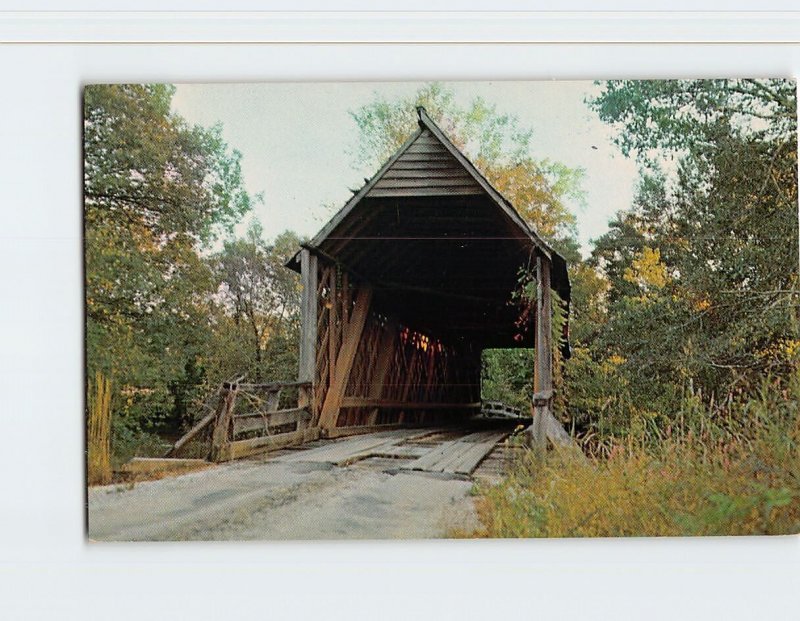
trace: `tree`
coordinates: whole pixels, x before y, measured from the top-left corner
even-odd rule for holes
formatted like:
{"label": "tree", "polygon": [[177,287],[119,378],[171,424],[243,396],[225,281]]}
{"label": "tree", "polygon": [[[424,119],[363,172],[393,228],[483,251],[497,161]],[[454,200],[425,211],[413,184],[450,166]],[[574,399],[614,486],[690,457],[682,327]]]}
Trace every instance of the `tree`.
{"label": "tree", "polygon": [[[301,241],[294,233],[286,232],[277,238],[274,245],[268,245],[263,239],[261,225],[253,220],[244,238],[226,241],[223,249],[216,257],[216,268],[220,282],[219,293],[236,325],[245,325],[251,336],[252,363],[245,368],[252,369],[256,382],[264,378],[264,352],[271,341],[296,335],[299,310],[300,279],[283,265]],[[290,373],[296,363],[287,369]]]}
{"label": "tree", "polygon": [[243,188],[240,167],[241,155],[236,151],[229,151],[222,137],[222,127],[218,125],[210,129],[189,125],[170,109],[175,86],[161,85],[94,85],[86,87],[84,95],[84,198],[88,223],[115,221],[119,225],[147,229],[158,242],[180,234],[189,235],[196,241],[206,242],[222,229],[229,229],[250,209],[251,198]]}
{"label": "tree", "polygon": [[[618,127],[617,145],[640,160],[643,172],[636,204],[612,223],[611,231],[597,241],[592,259],[609,280],[609,328],[602,341],[625,359],[629,371],[650,384],[682,378],[692,386],[701,386],[706,394],[724,394],[736,385],[751,386],[768,372],[785,373],[792,364],[786,353],[797,339],[797,171],[796,104],[793,82],[783,80],[610,81],[592,104],[602,119]],[[667,174],[662,167],[672,161]]]}
{"label": "tree", "polygon": [[252,200],[242,186],[239,153],[229,150],[221,136],[221,128],[192,127],[170,109],[174,87],[166,85],[94,85],[84,89],[84,196],[86,273],[87,359],[90,375],[101,370],[119,389],[117,421],[126,421],[130,428],[173,428],[180,423],[180,402],[186,399],[203,374],[198,362],[208,341],[210,308],[214,279],[200,251],[249,211]]}

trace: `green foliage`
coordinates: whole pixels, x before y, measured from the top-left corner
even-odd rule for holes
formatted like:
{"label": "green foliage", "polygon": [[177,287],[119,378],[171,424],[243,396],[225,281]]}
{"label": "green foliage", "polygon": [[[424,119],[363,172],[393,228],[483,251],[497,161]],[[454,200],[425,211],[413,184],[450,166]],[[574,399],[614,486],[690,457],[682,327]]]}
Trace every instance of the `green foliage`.
{"label": "green foliage", "polygon": [[529,412],[533,389],[533,378],[532,374],[534,358],[534,349],[493,349],[483,351],[482,362],[481,385],[482,398],[487,400],[500,401],[512,406],[520,408],[524,412]]}
{"label": "green foliage", "polygon": [[522,461],[503,485],[486,493],[481,501],[487,536],[593,536],[794,533],[800,529],[798,460],[800,383],[796,369],[800,342],[797,331],[797,147],[793,83],[782,81],[721,81],[612,82],[592,104],[603,119],[619,127],[618,144],[642,163],[642,174],[634,203],[611,222],[608,232],[595,241],[591,258],[579,268],[596,276],[582,278],[573,298],[573,313],[585,315],[581,322],[573,322],[573,357],[565,364],[567,411],[590,461],[577,462],[554,455],[545,466]]}
{"label": "green foliage", "polygon": [[267,378],[271,381],[292,379],[297,373],[297,340],[299,336],[299,316],[300,288],[299,277],[284,265],[302,241],[293,233],[288,231],[278,236],[273,244],[268,244],[263,240],[260,224],[253,222],[244,238],[226,241],[223,250],[211,258],[220,284],[219,293],[226,317],[221,319],[216,330],[225,333],[225,338],[230,340],[233,334],[234,354],[242,342],[249,342],[251,355],[233,355],[237,368],[228,367],[225,371],[232,374],[244,372],[257,382]]}
{"label": "green foliage", "polygon": [[115,470],[134,457],[162,457],[169,445],[159,435],[144,430],[134,414],[115,416],[112,420],[111,433],[112,455],[112,465]]}
{"label": "green foliage", "polygon": [[794,81],[782,79],[761,80],[747,79],[728,79],[702,80],[630,80],[605,82],[603,95],[590,102],[602,120],[614,124],[620,129],[617,142],[626,155],[633,153],[652,161],[655,155],[652,150],[690,151],[713,146],[713,142],[703,143],[704,139],[717,137],[733,132],[767,142],[777,139],[791,138],[796,131],[796,98]]}
{"label": "green foliage", "polygon": [[589,356],[575,361],[568,373],[582,380],[570,383],[572,414],[583,422],[603,417],[587,397],[604,380],[607,361],[616,360],[615,372],[624,382],[628,406],[617,403],[619,423],[613,433],[623,433],[626,419],[632,422],[644,417],[664,429],[671,417],[647,413],[676,411],[687,392],[702,393],[706,399],[720,400],[739,391],[752,391],[766,374],[787,374],[797,347],[798,268],[797,167],[796,108],[793,83],[781,80],[688,80],[607,82],[604,92],[591,103],[602,119],[619,127],[617,142],[624,152],[636,155],[644,168],[634,204],[611,221],[609,231],[595,241],[589,264],[607,283],[597,329],[584,336]]}
{"label": "green foliage", "polygon": [[98,369],[113,379],[120,392],[120,414],[132,417],[150,430],[175,428],[181,421],[174,416],[175,401],[184,399],[209,331],[209,298],[214,288],[213,274],[199,252],[200,246],[227,229],[250,208],[250,198],[242,188],[238,153],[227,150],[219,127],[209,130],[189,126],[169,109],[174,88],[166,85],[100,85],[87,87],[84,96],[84,149],[87,357],[90,374]]}
{"label": "green foliage", "polygon": [[118,226],[146,227],[154,236],[184,234],[208,242],[220,229],[229,230],[250,207],[251,199],[242,186],[239,152],[228,150],[221,134],[221,126],[206,129],[188,124],[169,110],[175,87],[157,83],[153,85],[90,85],[84,90],[84,186],[87,226],[99,220],[114,220]]}

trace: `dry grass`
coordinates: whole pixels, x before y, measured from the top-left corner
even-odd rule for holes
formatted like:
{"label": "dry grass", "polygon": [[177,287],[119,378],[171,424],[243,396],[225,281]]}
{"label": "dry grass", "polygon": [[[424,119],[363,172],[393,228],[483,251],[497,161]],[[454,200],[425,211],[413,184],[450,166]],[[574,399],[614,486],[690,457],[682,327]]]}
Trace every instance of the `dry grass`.
{"label": "dry grass", "polygon": [[768,392],[735,407],[740,423],[734,430],[720,431],[714,420],[692,419],[702,424],[672,432],[654,442],[646,435],[611,441],[607,457],[580,460],[553,453],[540,463],[529,451],[517,460],[505,482],[496,487],[482,490],[476,502],[484,528],[470,536],[497,537],[578,537],[791,534],[800,533],[800,421],[797,382],[793,390]]}
{"label": "dry grass", "polygon": [[147,463],[149,461],[134,458],[114,473],[114,482],[133,484],[138,482],[159,480],[170,477],[174,477],[210,468],[216,465],[210,462],[196,462],[192,460],[179,459],[171,460],[156,460],[152,465]]}
{"label": "dry grass", "polygon": [[88,398],[88,410],[89,408],[87,443],[87,472],[89,485],[100,485],[109,483],[112,479],[111,454],[111,381],[98,372],[95,378],[94,384],[90,388]]}

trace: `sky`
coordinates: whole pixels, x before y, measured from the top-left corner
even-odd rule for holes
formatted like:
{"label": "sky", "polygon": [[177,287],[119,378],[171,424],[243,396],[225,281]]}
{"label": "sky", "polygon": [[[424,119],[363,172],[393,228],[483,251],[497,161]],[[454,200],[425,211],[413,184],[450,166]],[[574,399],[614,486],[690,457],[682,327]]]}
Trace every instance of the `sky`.
{"label": "sky", "polygon": [[[242,153],[242,173],[248,193],[263,193],[263,204],[256,205],[253,216],[261,222],[267,240],[287,229],[312,237],[352,195],[349,188],[359,188],[376,170],[354,165],[360,132],[349,113],[372,101],[377,93],[389,100],[413,95],[424,83],[419,82],[367,83],[319,83],[178,84],[172,108],[190,123],[208,126],[221,122],[226,143]],[[531,154],[538,159],[547,158],[585,171],[582,187],[585,192],[585,205],[569,204],[577,219],[578,234],[584,256],[590,251],[589,241],[603,234],[615,212],[630,206],[637,177],[636,163],[624,157],[612,142],[615,130],[599,120],[584,100],[601,89],[590,81],[444,82],[464,107],[478,95],[497,107],[497,112],[517,115],[521,126],[532,128]]]}

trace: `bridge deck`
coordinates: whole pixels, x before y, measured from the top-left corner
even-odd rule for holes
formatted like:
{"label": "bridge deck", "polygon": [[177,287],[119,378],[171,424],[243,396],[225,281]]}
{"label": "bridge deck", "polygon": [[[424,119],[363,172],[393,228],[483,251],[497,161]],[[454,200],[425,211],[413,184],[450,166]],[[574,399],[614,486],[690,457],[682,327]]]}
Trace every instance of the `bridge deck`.
{"label": "bridge deck", "polygon": [[470,428],[435,428],[399,429],[379,432],[327,442],[315,447],[296,449],[282,455],[275,456],[270,460],[285,463],[307,462],[312,463],[327,463],[345,467],[356,462],[373,458],[390,458],[398,464],[389,470],[395,471],[439,473],[456,476],[470,476],[495,446],[510,434],[513,427],[507,424],[501,424],[487,429],[477,430]]}

